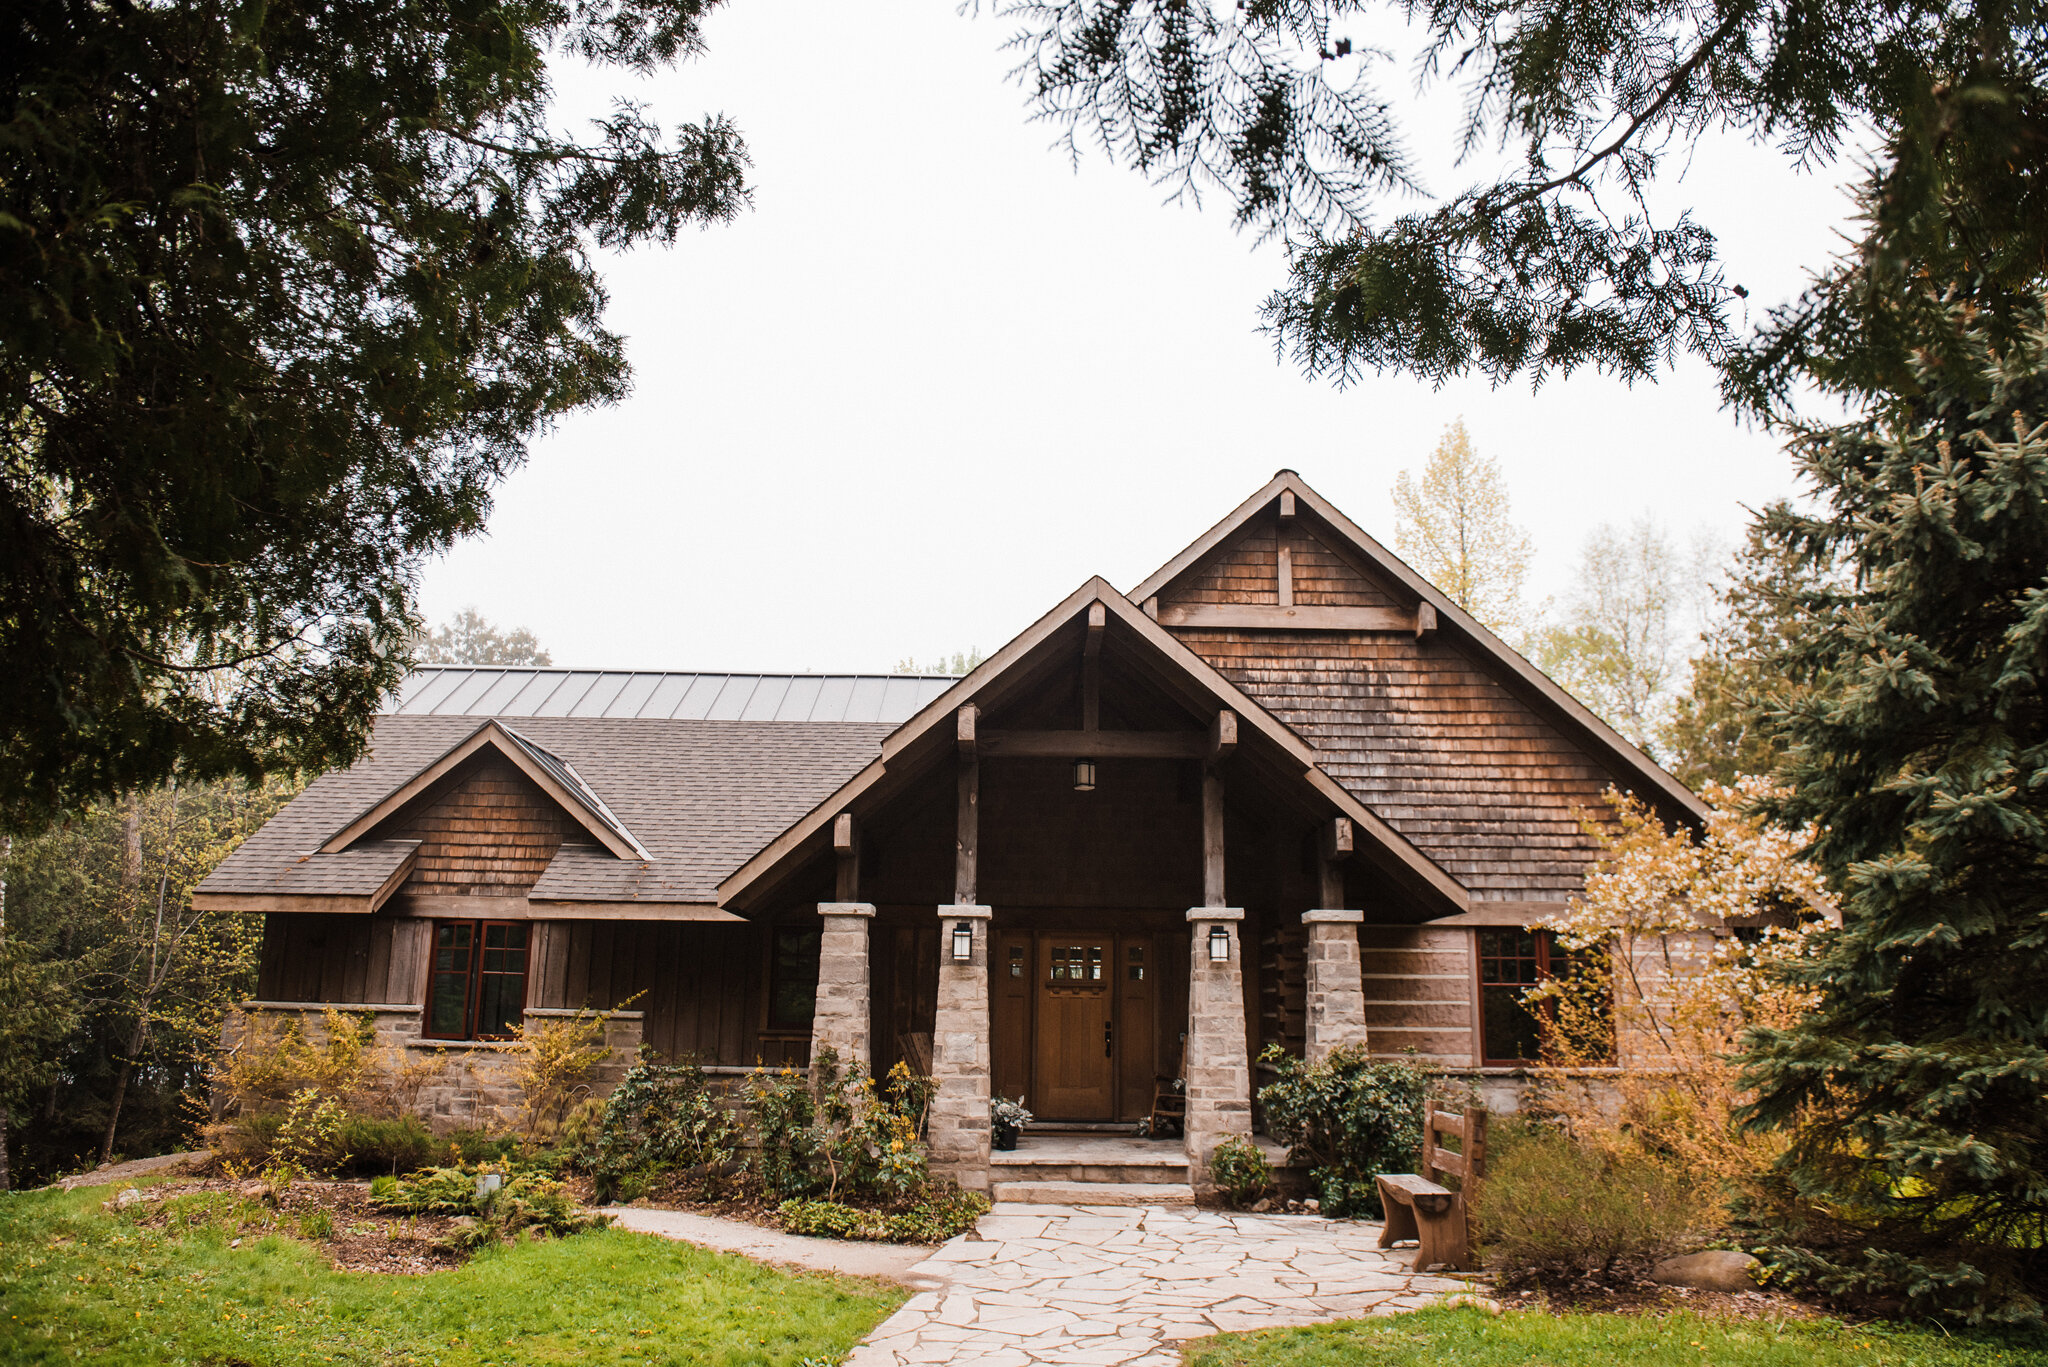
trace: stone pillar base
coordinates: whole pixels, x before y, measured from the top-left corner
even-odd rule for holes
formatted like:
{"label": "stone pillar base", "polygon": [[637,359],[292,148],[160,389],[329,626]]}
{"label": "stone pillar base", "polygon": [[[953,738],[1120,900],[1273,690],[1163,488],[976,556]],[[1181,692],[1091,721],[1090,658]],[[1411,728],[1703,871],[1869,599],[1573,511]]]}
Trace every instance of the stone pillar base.
{"label": "stone pillar base", "polygon": [[818,910],[823,922],[810,1054],[814,1066],[826,1047],[836,1052],[842,1071],[857,1063],[871,1068],[869,937],[875,909],[871,903],[818,903]]}
{"label": "stone pillar base", "polygon": [[[936,1088],[928,1121],[932,1171],[968,1189],[987,1191],[990,1185],[990,1122],[991,1063],[988,958],[991,909],[985,905],[939,905],[940,935],[932,1068]],[[953,958],[955,928],[963,923],[972,928],[971,957],[965,962]]]}
{"label": "stone pillar base", "polygon": [[1367,1044],[1369,1035],[1365,1021],[1358,931],[1364,912],[1356,909],[1323,909],[1304,912],[1301,919],[1307,927],[1305,1057],[1310,1064],[1321,1060],[1342,1046]]}
{"label": "stone pillar base", "polygon": [[[1189,1028],[1186,1046],[1186,1110],[1185,1143],[1191,1182],[1198,1196],[1213,1194],[1215,1187],[1209,1168],[1215,1150],[1226,1138],[1251,1134],[1251,1074],[1243,999],[1242,943],[1237,931],[1244,914],[1241,908],[1200,907],[1186,912],[1192,931],[1189,1000]],[[1211,960],[1209,944],[1212,930],[1220,926],[1228,936],[1228,956],[1222,961]]]}

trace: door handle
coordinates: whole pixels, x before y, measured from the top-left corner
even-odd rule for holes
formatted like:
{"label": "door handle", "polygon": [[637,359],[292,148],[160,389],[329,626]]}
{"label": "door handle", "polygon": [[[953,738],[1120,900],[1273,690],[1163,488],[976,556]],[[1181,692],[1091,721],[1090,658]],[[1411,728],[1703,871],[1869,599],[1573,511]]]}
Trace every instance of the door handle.
{"label": "door handle", "polygon": [[1106,1021],[1104,1038],[1105,1044],[1105,1058],[1113,1058],[1113,1037],[1114,1025],[1113,1021]]}

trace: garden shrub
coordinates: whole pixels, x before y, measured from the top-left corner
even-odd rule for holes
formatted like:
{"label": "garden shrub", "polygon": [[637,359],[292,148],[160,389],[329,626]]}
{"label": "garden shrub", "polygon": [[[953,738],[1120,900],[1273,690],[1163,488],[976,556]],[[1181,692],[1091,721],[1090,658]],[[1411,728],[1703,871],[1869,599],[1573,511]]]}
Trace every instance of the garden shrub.
{"label": "garden shrub", "polygon": [[1257,1093],[1268,1134],[1290,1146],[1290,1160],[1308,1162],[1321,1213],[1333,1216],[1382,1216],[1374,1178],[1385,1172],[1413,1172],[1420,1156],[1422,1111],[1426,1094],[1426,1074],[1409,1062],[1372,1060],[1362,1044],[1342,1047],[1314,1065],[1287,1055],[1277,1046],[1269,1046],[1260,1059],[1278,1070],[1278,1078]]}
{"label": "garden shrub", "polygon": [[741,1140],[741,1128],[711,1087],[701,1068],[689,1061],[667,1066],[642,1059],[631,1068],[605,1104],[588,1160],[600,1200],[631,1199],[629,1192],[643,1190],[656,1174],[672,1172],[697,1175],[703,1185],[734,1160]]}
{"label": "garden shrub", "polygon": [[434,1137],[423,1121],[413,1116],[390,1119],[350,1115],[342,1121],[337,1137],[340,1149],[347,1155],[346,1168],[357,1175],[398,1174],[410,1173],[430,1163],[436,1155]]}
{"label": "garden shrub", "polygon": [[1232,1205],[1242,1208],[1253,1204],[1273,1188],[1272,1169],[1262,1150],[1252,1140],[1235,1135],[1219,1145],[1212,1156],[1210,1176]]}
{"label": "garden shrub", "polygon": [[1678,1165],[1638,1149],[1581,1143],[1554,1126],[1498,1123],[1490,1131],[1487,1171],[1472,1213],[1475,1237],[1484,1247],[1487,1266],[1505,1279],[1544,1274],[1588,1275],[1608,1272],[1619,1262],[1652,1258],[1679,1247],[1708,1214],[1717,1194]]}
{"label": "garden shrub", "polygon": [[859,1063],[841,1074],[834,1050],[822,1050],[808,1075],[786,1068],[773,1075],[755,1075],[749,1083],[749,1109],[757,1143],[753,1161],[756,1174],[769,1195],[786,1200],[822,1193],[826,1200],[892,1202],[924,1189],[929,1180],[926,1150],[921,1137],[932,1093],[932,1080],[914,1075],[901,1062],[893,1068],[881,1092]]}
{"label": "garden shrub", "polygon": [[440,1214],[466,1217],[473,1222],[459,1234],[457,1242],[465,1248],[480,1247],[521,1233],[562,1236],[609,1224],[609,1217],[581,1210],[560,1182],[537,1175],[481,1167],[431,1168],[407,1177],[378,1179],[372,1183],[372,1201],[384,1210],[408,1214]]}
{"label": "garden shrub", "polygon": [[783,1226],[790,1233],[838,1239],[930,1244],[944,1241],[966,1231],[990,1207],[987,1199],[978,1193],[949,1189],[929,1191],[904,1209],[892,1211],[856,1207],[838,1201],[797,1198],[784,1201],[777,1210]]}

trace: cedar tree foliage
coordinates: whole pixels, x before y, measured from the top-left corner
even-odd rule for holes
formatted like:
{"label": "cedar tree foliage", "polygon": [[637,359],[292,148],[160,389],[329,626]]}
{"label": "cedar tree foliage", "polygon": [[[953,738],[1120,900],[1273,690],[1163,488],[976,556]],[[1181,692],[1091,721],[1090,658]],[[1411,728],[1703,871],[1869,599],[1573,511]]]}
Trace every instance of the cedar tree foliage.
{"label": "cedar tree foliage", "polygon": [[[1290,240],[1291,277],[1264,306],[1269,331],[1308,373],[1345,380],[1390,367],[1435,380],[1477,371],[1498,380],[1592,367],[1630,379],[1653,376],[1683,349],[1722,366],[1729,398],[1750,413],[1770,413],[1810,363],[1849,344],[1899,369],[1908,346],[1896,333],[1865,334],[1856,277],[1882,288],[1938,257],[1941,280],[1977,273],[1999,288],[2023,290],[2048,264],[2047,30],[2039,4],[1984,0],[1938,5],[1902,0],[1642,0],[1638,3],[1503,3],[1493,0],[1010,0],[995,9],[1018,23],[1019,76],[1040,116],[1063,126],[1070,151],[1088,143],[1181,193],[1222,192],[1242,225]],[[1861,259],[1817,277],[1811,290],[1738,343],[1729,318],[1747,291],[1725,279],[1708,222],[1653,207],[1649,187],[1706,132],[1728,130],[1777,148],[1801,166],[1824,166],[1876,135]],[[1393,106],[1392,54],[1338,34],[1388,16],[1423,33],[1419,78],[1457,81],[1466,93],[1465,152],[1508,159],[1502,175],[1433,194],[1421,186]]]}
{"label": "cedar tree foliage", "polygon": [[698,52],[703,0],[17,0],[0,29],[0,808],[0,825],[24,829],[99,796],[165,780],[337,765],[354,757],[417,632],[411,593],[421,559],[482,526],[496,482],[523,458],[526,440],[568,410],[619,400],[630,383],[621,343],[601,322],[605,299],[590,250],[672,240],[684,224],[727,220],[746,203],[744,146],[722,117],[664,132],[639,107],[621,102],[580,142],[550,127],[549,53],[647,72]]}
{"label": "cedar tree foliage", "polygon": [[1793,983],[1819,991],[1819,1006],[1797,1024],[1755,1032],[1747,1043],[1745,1083],[1757,1090],[1752,1123],[1799,1129],[1778,1174],[1790,1219],[1780,1225],[1817,1281],[1835,1291],[1904,1294],[1914,1310],[2036,1317],[2048,1282],[2048,831],[2048,339],[2048,313],[2039,305],[1994,331],[1964,290],[1909,306],[1923,320],[1945,309],[1947,335],[1928,339],[1915,363],[1915,387],[1902,397],[1866,396],[1872,411],[1859,422],[1807,429],[1792,448],[1821,503],[1811,514],[1781,504],[1766,512],[1763,536],[1816,574],[1800,589],[1800,630],[1785,633],[1775,663],[1786,681],[1772,725],[1785,754],[1777,772],[1787,791],[1766,808],[1787,824],[1817,823],[1809,853],[1842,896],[1843,924],[1790,966]]}

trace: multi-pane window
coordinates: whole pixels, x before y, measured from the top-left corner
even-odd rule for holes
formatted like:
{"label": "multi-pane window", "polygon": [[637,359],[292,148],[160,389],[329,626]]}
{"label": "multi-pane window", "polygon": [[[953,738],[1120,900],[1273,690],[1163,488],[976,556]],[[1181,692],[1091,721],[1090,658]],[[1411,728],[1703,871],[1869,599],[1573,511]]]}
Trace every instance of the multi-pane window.
{"label": "multi-pane window", "polygon": [[814,1015],[821,940],[820,928],[782,927],[775,929],[772,948],[769,1006],[769,1028],[776,1030],[809,1029]]}
{"label": "multi-pane window", "polygon": [[1548,1003],[1533,1009],[1522,998],[1527,989],[1551,977],[1571,972],[1571,954],[1557,945],[1552,934],[1521,929],[1480,930],[1478,936],[1481,1024],[1484,1064],[1511,1065],[1539,1060],[1542,1050],[1541,1032],[1553,1009]]}
{"label": "multi-pane window", "polygon": [[486,1039],[509,1036],[524,1014],[529,926],[526,922],[436,921],[424,1034],[437,1039]]}
{"label": "multi-pane window", "polygon": [[1057,982],[1103,981],[1104,953],[1102,945],[1068,946],[1055,946],[1051,947],[1050,979]]}

